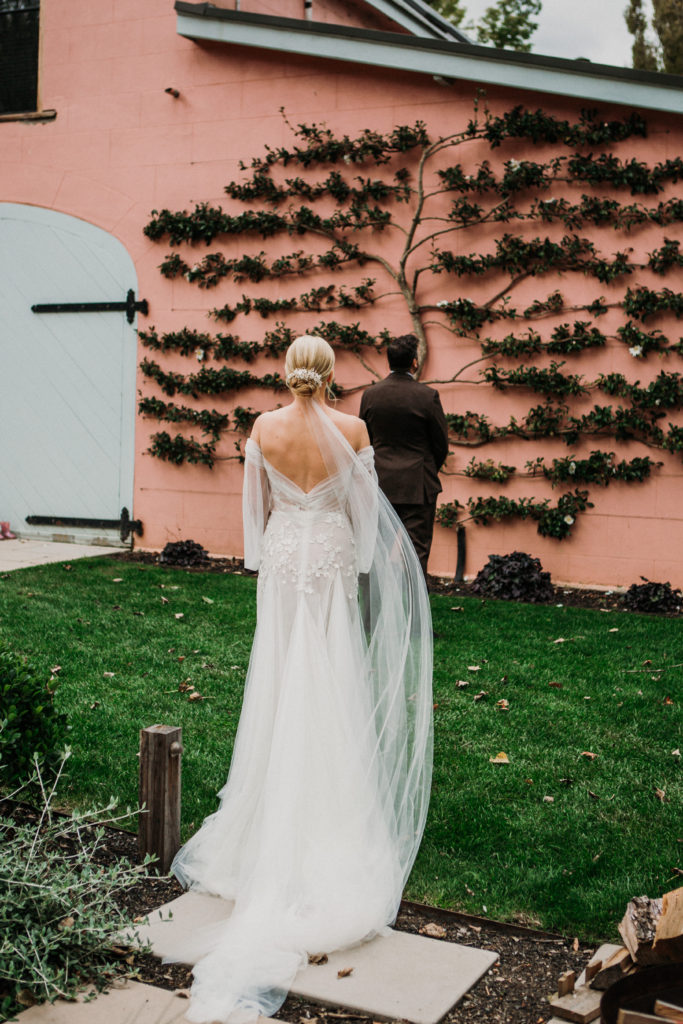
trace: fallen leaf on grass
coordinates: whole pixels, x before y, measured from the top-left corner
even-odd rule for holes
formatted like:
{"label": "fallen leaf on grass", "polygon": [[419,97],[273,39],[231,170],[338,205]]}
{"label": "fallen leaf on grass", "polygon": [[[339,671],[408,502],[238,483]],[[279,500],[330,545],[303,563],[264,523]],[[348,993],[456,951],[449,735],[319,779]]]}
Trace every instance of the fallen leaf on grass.
{"label": "fallen leaf on grass", "polygon": [[165,605],[169,603],[169,599],[164,596],[161,596],[160,600],[161,600],[162,605]]}
{"label": "fallen leaf on grass", "polygon": [[501,710],[505,711],[509,711],[509,704],[508,700],[504,698],[496,702],[496,706],[500,708]]}
{"label": "fallen leaf on grass", "polygon": [[90,705],[90,709],[93,710],[100,706],[101,702],[99,701],[95,701]]}
{"label": "fallen leaf on grass", "polygon": [[483,690],[474,696],[474,701],[479,701],[483,700],[488,696],[488,692]]}
{"label": "fallen leaf on grass", "polygon": [[197,691],[195,690],[189,694],[188,701],[200,701],[204,699],[202,695]]}
{"label": "fallen leaf on grass", "polygon": [[495,764],[506,764],[510,763],[510,759],[506,753],[501,751],[494,757],[489,758],[490,763]]}
{"label": "fallen leaf on grass", "polygon": [[588,751],[582,751],[580,756],[586,757],[586,758],[590,760],[594,760],[597,756],[596,754]]}
{"label": "fallen leaf on grass", "polygon": [[543,797],[543,802],[550,803],[554,803],[554,797],[547,795]]}
{"label": "fallen leaf on grass", "polygon": [[469,672],[475,672],[480,671],[481,667],[478,665],[472,665],[467,667]]}
{"label": "fallen leaf on grass", "polygon": [[213,604],[214,600],[208,597],[204,596],[202,596],[202,601],[208,604]]}
{"label": "fallen leaf on grass", "polygon": [[566,787],[570,787],[573,785],[574,781],[572,778],[568,777],[564,778],[559,779],[560,784]]}
{"label": "fallen leaf on grass", "polygon": [[553,644],[557,644],[566,642],[566,638],[562,637],[558,637],[557,639],[553,640]]}
{"label": "fallen leaf on grass", "polygon": [[184,613],[175,613],[174,618],[177,620],[184,618]]}
{"label": "fallen leaf on grass", "polygon": [[141,617],[144,617],[145,613],[141,611],[137,610],[133,610],[133,615]]}
{"label": "fallen leaf on grass", "polygon": [[548,685],[553,688],[559,689],[563,689],[563,684],[561,682],[555,681],[550,681]]}
{"label": "fallen leaf on grass", "polygon": [[465,607],[461,606],[454,606],[450,608],[451,611],[458,612],[463,612]]}
{"label": "fallen leaf on grass", "polygon": [[612,633],[620,631],[618,627],[613,627],[608,630],[608,632]]}
{"label": "fallen leaf on grass", "polygon": [[457,680],[455,685],[459,688],[465,688],[469,686],[471,682],[464,680]]}
{"label": "fallen leaf on grass", "polygon": [[671,753],[673,757],[680,758],[681,756],[681,752],[679,748],[677,748],[673,750],[672,749]]}
{"label": "fallen leaf on grass", "polygon": [[664,803],[666,800],[666,793],[665,789],[662,789],[658,787],[654,787],[654,791],[657,798],[660,802]]}
{"label": "fallen leaf on grass", "polygon": [[112,678],[116,675],[115,674],[114,672],[104,672],[103,675],[104,678]]}
{"label": "fallen leaf on grass", "polygon": [[345,978],[350,976],[353,972],[354,968],[350,967],[341,969],[337,972],[337,977],[341,979],[341,978]]}
{"label": "fallen leaf on grass", "polygon": [[71,564],[67,564],[62,566],[62,568],[66,571],[71,571],[72,569],[72,565]]}
{"label": "fallen leaf on grass", "polygon": [[328,955],[325,953],[318,953],[316,954],[309,954],[308,959],[308,963],[314,965],[322,965],[328,962]]}
{"label": "fallen leaf on grass", "polygon": [[426,936],[437,939],[442,939],[446,938],[446,930],[443,926],[433,922],[429,922],[419,928],[419,933]]}
{"label": "fallen leaf on grass", "polygon": [[599,799],[599,797],[597,794],[590,790],[588,790],[588,795],[593,799]]}
{"label": "fallen leaf on grass", "polygon": [[646,659],[640,664],[643,666],[647,666],[652,665],[652,660],[650,659]]}
{"label": "fallen leaf on grass", "polygon": [[60,672],[62,667],[59,665],[55,665],[57,666],[53,666],[50,670],[51,674],[55,675],[56,674]]}
{"label": "fallen leaf on grass", "polygon": [[123,579],[121,578],[114,578],[112,581],[112,582],[117,583],[123,582]]}
{"label": "fallen leaf on grass", "polygon": [[672,705],[675,703],[673,699],[668,695],[663,699],[662,703],[665,705]]}

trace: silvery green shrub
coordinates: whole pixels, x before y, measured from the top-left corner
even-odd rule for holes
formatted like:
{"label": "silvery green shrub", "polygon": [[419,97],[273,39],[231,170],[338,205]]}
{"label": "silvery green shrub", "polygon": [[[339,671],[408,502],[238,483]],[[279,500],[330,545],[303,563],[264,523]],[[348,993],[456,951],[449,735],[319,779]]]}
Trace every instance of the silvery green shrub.
{"label": "silvery green shrub", "polygon": [[[105,866],[95,860],[106,834],[104,825],[129,819],[136,811],[112,817],[116,802],[112,799],[106,806],[65,816],[53,812],[54,793],[70,751],[64,751],[59,769],[48,786],[44,769],[35,757],[31,792],[41,793],[41,804],[36,811],[35,821],[14,821],[10,813],[14,801],[25,792],[23,786],[6,797],[0,816],[0,1021],[9,1020],[25,1006],[61,997],[71,998],[81,989],[102,990],[112,981],[118,961],[111,948],[122,934],[131,935],[136,927],[128,914],[117,906],[116,895],[144,877],[150,860],[135,866],[124,860]],[[5,773],[0,763],[0,784]]]}

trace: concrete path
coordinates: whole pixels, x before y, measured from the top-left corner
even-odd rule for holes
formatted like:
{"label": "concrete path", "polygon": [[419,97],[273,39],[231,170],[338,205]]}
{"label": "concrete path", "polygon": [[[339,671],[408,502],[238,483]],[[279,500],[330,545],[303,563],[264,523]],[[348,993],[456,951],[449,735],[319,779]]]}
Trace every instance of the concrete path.
{"label": "concrete path", "polygon": [[[328,1005],[338,1005],[379,1018],[404,1020],[419,1024],[436,1024],[498,959],[498,953],[393,930],[388,935],[345,951],[332,953],[325,964],[307,966],[298,973],[290,993]],[[186,893],[153,913],[150,925],[140,928],[140,939],[149,941],[155,954],[162,957],[173,950],[175,936],[228,918],[233,905],[218,898],[198,893]]]}
{"label": "concrete path", "polygon": [[[498,959],[497,953],[392,930],[390,934],[349,950],[331,954],[326,964],[308,966],[300,971],[291,990],[292,994],[317,1002],[371,1015],[375,1019],[401,1020],[418,1024],[436,1024]],[[186,1024],[187,992],[178,993],[131,981],[116,982],[109,992],[87,1002],[81,999],[76,1003],[59,1001],[30,1008],[19,1015],[19,1024]],[[199,894],[187,893],[161,908],[153,913],[151,925],[140,928],[141,940],[149,939],[158,957],[172,947],[175,933],[227,919],[232,905],[217,898]]]}
{"label": "concrete path", "polygon": [[102,555],[111,555],[121,551],[121,548],[82,544],[37,540],[17,539],[0,541],[0,572],[3,573],[17,569],[62,561],[69,562],[77,559]]}
{"label": "concrete path", "polygon": [[188,1024],[185,1017],[188,1000],[171,991],[140,983],[130,981],[116,987],[89,1002],[84,1002],[82,998],[76,1003],[58,1000],[53,1004],[42,1004],[22,1012],[18,1018],[20,1024]]}

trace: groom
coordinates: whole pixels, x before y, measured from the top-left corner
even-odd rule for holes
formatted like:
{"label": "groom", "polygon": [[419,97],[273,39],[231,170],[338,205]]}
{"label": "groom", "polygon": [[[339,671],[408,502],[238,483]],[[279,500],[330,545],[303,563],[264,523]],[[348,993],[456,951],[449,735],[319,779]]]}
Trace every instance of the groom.
{"label": "groom", "polygon": [[386,347],[390,371],[389,376],[367,388],[362,397],[359,415],[366,423],[375,455],[375,464],[380,486],[404,525],[413,543],[426,578],[428,560],[432,539],[437,496],[442,489],[438,472],[448,453],[448,429],[438,392],[414,379],[413,374],[417,368],[417,338],[410,333],[393,339]]}

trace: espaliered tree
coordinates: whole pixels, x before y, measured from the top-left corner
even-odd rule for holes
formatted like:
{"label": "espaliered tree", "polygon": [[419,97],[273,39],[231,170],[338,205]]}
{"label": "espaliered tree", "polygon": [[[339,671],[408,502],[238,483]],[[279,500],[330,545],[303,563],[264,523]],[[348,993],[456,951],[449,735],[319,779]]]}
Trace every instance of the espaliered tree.
{"label": "espaliered tree", "polygon": [[[437,331],[452,338],[451,371],[434,385],[465,384],[530,396],[531,405],[523,416],[494,424],[477,410],[448,416],[453,448],[493,446],[510,437],[538,443],[552,437],[568,445],[636,440],[649,450],[683,453],[683,428],[669,418],[683,407],[683,378],[678,371],[683,339],[673,334],[683,313],[683,296],[671,287],[683,263],[677,232],[683,217],[683,200],[665,197],[666,190],[683,178],[683,162],[679,157],[651,165],[631,157],[627,140],[647,136],[647,123],[637,114],[605,123],[596,111],[584,111],[575,123],[518,107],[500,116],[475,108],[473,118],[458,132],[434,139],[421,121],[382,133],[366,130],[354,137],[338,136],[326,125],[297,125],[289,147],[268,148],[243,168],[243,177],[225,186],[230,208],[201,203],[189,212],[155,211],[144,230],[149,238],[171,244],[159,268],[167,279],[181,276],[216,299],[207,316],[218,326],[213,330],[140,331],[141,343],[150,351],[140,368],[164,396],[143,396],[138,409],[146,416],[200,430],[203,438],[158,431],[149,452],[174,463],[193,462],[212,466],[217,458],[241,458],[241,438],[257,413],[236,402],[240,391],[262,387],[277,395],[285,386],[278,372],[263,373],[263,356],[279,356],[298,333],[315,332],[360,362],[370,382],[380,376],[378,356],[388,336],[367,330],[382,310],[403,311],[405,328],[417,334],[420,373]],[[514,474],[568,488],[553,505],[549,497],[472,496],[466,509],[456,501],[441,506],[437,516],[446,527],[471,519],[483,524],[510,517],[533,519],[540,533],[562,539],[570,534],[579,514],[592,505],[586,485],[604,487],[614,480],[643,482],[662,464],[648,452],[627,462],[612,451],[595,448],[588,457],[530,458],[522,468],[487,459],[457,460],[456,473],[504,485]],[[618,345],[638,364],[656,354],[665,366],[649,385],[613,372],[588,379],[579,371],[581,354]],[[632,252],[640,228],[657,226],[660,242],[637,261]],[[193,361],[190,373],[170,372],[158,361],[170,350]],[[608,333],[599,325],[607,310],[618,310],[619,326]],[[237,455],[217,454],[225,432],[232,433]],[[187,401],[214,395],[221,409],[196,408]],[[662,278],[661,288],[638,283],[643,272]],[[576,282],[591,283],[591,297],[576,298]],[[574,408],[589,395],[596,400],[590,412]],[[538,298],[528,301],[528,283],[533,278]],[[531,143],[539,150],[539,160],[527,159]],[[595,239],[608,239],[605,253]]]}

